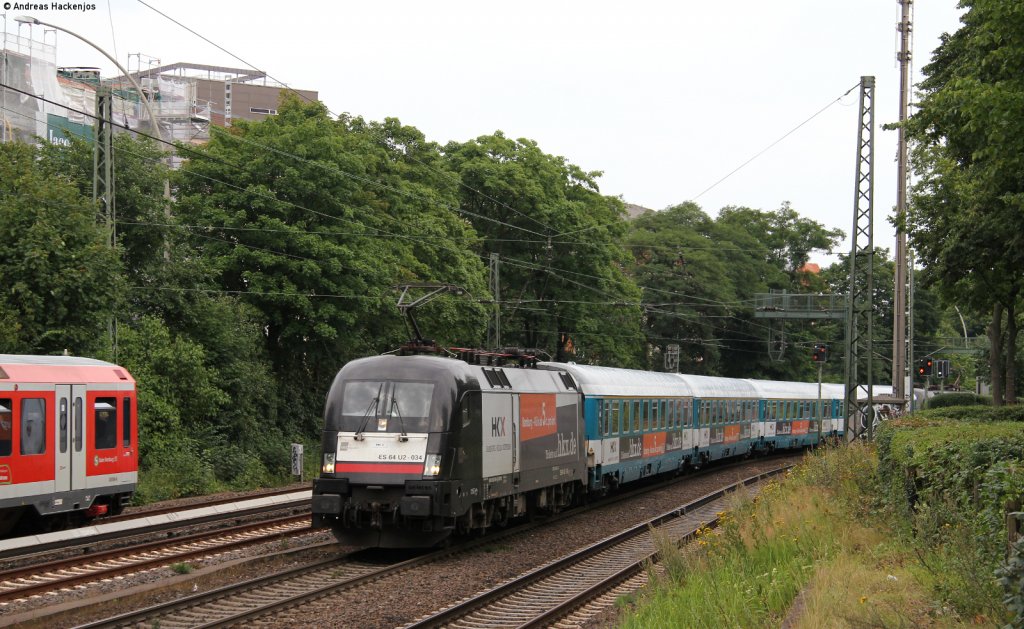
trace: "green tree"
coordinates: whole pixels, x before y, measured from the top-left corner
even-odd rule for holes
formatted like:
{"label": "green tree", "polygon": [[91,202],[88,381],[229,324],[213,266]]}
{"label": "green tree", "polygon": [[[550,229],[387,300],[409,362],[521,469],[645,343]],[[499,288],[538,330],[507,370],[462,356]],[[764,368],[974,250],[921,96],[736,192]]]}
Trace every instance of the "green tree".
{"label": "green tree", "polygon": [[646,310],[645,328],[656,359],[671,343],[680,345],[680,370],[686,373],[718,373],[720,364],[721,336],[725,328],[725,321],[742,306],[735,286],[730,278],[728,257],[721,251],[730,245],[715,240],[714,221],[694,203],[688,202],[661,211],[644,214],[633,220],[627,242],[634,256],[633,274],[638,284],[644,287]]}
{"label": "green tree", "polygon": [[619,243],[626,230],[622,201],[600,194],[596,180],[600,172],[586,172],[562,158],[544,153],[536,143],[528,139],[513,140],[498,132],[461,143],[451,143],[445,147],[446,155],[461,181],[459,210],[484,239],[484,252],[498,254],[500,271],[502,344],[539,348],[550,353],[555,360],[576,360],[609,365],[638,366],[642,350],[640,292],[622,269],[628,258]]}
{"label": "green tree", "polygon": [[[283,101],[277,115],[259,123],[240,122],[229,130],[217,132],[209,144],[191,158],[183,172],[178,213],[189,229],[190,250],[212,269],[217,289],[238,295],[257,312],[267,354],[279,383],[279,409],[289,417],[284,421],[308,434],[319,427],[323,393],[340,366],[349,359],[391,349],[406,336],[391,287],[402,282],[442,281],[461,285],[475,295],[486,295],[482,261],[472,252],[475,236],[467,224],[453,216],[455,179],[445,176],[437,145],[426,142],[418,131],[390,120],[380,125],[346,117],[333,121],[321,104],[303,104],[294,98]],[[466,300],[456,306],[444,304],[435,307],[445,327],[436,327],[454,341],[480,334],[484,309]]]}
{"label": "green tree", "polygon": [[797,350],[784,352],[781,363],[768,359],[768,323],[753,316],[753,295],[777,288],[793,292],[823,291],[824,281],[804,269],[812,250],[832,250],[842,233],[800,216],[786,202],[780,210],[771,212],[731,206],[722,209],[714,221],[694,203],[690,202],[640,216],[633,222],[627,241],[635,256],[634,276],[645,291],[648,308],[646,323],[655,368],[660,368],[660,354],[668,343],[680,344],[682,371],[739,377],[763,377],[781,379],[806,379],[812,375],[804,353],[798,350],[825,339],[815,337],[810,326],[788,322],[786,332],[787,346]]}
{"label": "green tree", "polygon": [[[133,286],[152,284],[160,285],[168,262],[163,256],[165,244],[173,237],[168,201],[163,198],[164,181],[173,176],[165,162],[166,154],[159,145],[147,138],[120,132],[113,137],[114,184],[115,194],[115,232],[127,281]],[[93,143],[71,135],[67,144],[44,144],[41,148],[40,167],[50,176],[63,179],[75,185],[83,197],[91,198],[93,191]]]}
{"label": "green tree", "polygon": [[952,35],[945,35],[926,68],[918,110],[907,123],[908,135],[914,143],[914,165],[921,179],[914,188],[908,221],[910,238],[946,300],[989,315],[990,373],[994,403],[1016,403],[1018,310],[1024,281],[1024,250],[1018,241],[1024,230],[1024,80],[1024,13],[1019,2],[1008,0],[964,0],[963,27]]}
{"label": "green tree", "polygon": [[0,143],[0,243],[0,275],[3,294],[0,320],[8,325],[0,337],[0,352],[53,354],[65,351],[80,355],[94,354],[110,345],[105,330],[122,297],[123,287],[117,253],[107,245],[105,229],[96,223],[95,205],[80,194],[70,177],[47,173],[40,163],[38,148],[18,143]]}

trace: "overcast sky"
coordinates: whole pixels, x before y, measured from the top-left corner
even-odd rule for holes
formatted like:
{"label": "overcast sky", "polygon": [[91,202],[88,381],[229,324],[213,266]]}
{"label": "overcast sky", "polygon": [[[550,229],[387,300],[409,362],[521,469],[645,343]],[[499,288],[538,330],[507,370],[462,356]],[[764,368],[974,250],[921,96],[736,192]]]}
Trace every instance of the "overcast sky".
{"label": "overcast sky", "polygon": [[[852,228],[859,90],[840,98],[865,75],[876,76],[875,245],[894,249],[894,234],[888,223],[896,199],[896,133],[880,126],[898,119],[899,69],[895,59],[900,6],[897,0],[738,0],[731,2],[614,2],[595,0],[492,2],[377,0],[370,2],[302,2],[151,0],[145,2],[229,51],[225,53],[136,0],[94,0],[94,10],[7,10],[7,32],[20,32],[12,17],[27,14],[79,33],[135,71],[139,59],[167,64],[181,61],[238,67],[253,65],[291,87],[316,90],[329,109],[377,120],[396,116],[434,141],[465,140],[501,129],[508,136],[534,139],[545,152],[562,156],[585,169],[602,171],[601,192],[656,210],[694,199],[713,217],[726,204],[773,210],[788,200],[800,214],[849,234]],[[914,4],[914,83],[937,45],[939,34],[960,28],[956,0],[920,0]],[[116,74],[112,64],[92,48],[61,32],[56,38],[58,66],[99,66],[104,76]],[[707,188],[838,98],[831,107],[713,189]],[[43,28],[36,26],[33,37],[44,38]],[[829,262],[820,252],[812,260]]]}

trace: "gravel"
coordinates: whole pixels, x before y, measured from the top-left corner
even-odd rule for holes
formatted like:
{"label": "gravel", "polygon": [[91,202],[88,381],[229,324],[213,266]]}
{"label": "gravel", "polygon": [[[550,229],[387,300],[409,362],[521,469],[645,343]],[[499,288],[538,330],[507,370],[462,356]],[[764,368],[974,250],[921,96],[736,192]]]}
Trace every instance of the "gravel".
{"label": "gravel", "polygon": [[[370,599],[343,592],[313,602],[266,623],[270,626],[361,627],[397,627],[499,584],[579,548],[700,497],[738,479],[777,467],[790,459],[753,460],[738,468],[720,470],[662,489],[530,531],[386,580]],[[37,627],[81,623],[89,619],[72,608],[84,600],[107,595],[112,599],[104,609],[108,616],[197,590],[206,590],[233,582],[275,572],[294,564],[333,553],[342,554],[355,549],[338,545],[311,547],[334,539],[326,530],[284,542],[276,541],[210,556],[189,563],[193,573],[180,575],[168,566],[33,599],[0,604],[0,624],[19,623],[39,607],[72,607],[63,618],[39,621]],[[588,629],[614,626],[617,612],[614,608],[587,622]],[[184,508],[206,502],[213,497],[198,497],[173,501]],[[165,590],[139,592],[157,583],[174,587]],[[134,513],[144,513],[148,506],[131,508]],[[242,492],[235,495],[242,499],[257,492]],[[309,487],[297,484],[297,490]]]}
{"label": "gravel", "polygon": [[[389,580],[386,587],[375,591],[373,599],[357,598],[344,592],[316,601],[273,621],[273,626],[360,627],[398,627],[540,566],[550,561],[714,491],[724,485],[779,466],[783,460],[774,458],[769,460],[756,460],[737,468],[713,472],[670,487],[567,519],[465,554],[461,554]],[[601,616],[588,623],[588,627],[604,627],[615,617]]]}

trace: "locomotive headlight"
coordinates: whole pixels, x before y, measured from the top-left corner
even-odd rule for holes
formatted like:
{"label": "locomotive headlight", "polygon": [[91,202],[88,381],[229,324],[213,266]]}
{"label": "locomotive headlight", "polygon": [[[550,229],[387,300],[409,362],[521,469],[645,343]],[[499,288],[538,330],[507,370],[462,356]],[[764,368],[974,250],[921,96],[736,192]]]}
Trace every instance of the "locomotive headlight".
{"label": "locomotive headlight", "polygon": [[427,454],[425,460],[423,475],[425,477],[435,477],[439,475],[441,470],[441,454]]}
{"label": "locomotive headlight", "polygon": [[335,463],[335,453],[324,453],[322,469],[322,473],[334,473]]}

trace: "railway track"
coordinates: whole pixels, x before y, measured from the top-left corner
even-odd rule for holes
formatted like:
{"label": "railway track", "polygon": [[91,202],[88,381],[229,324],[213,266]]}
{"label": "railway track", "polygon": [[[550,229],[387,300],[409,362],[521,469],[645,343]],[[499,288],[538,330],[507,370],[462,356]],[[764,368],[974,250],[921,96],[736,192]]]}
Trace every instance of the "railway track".
{"label": "railway track", "polygon": [[[311,601],[340,592],[362,596],[362,588],[367,590],[365,596],[372,598],[374,589],[394,587],[387,580],[409,570],[485,544],[494,544],[504,537],[521,534],[533,528],[551,523],[551,519],[512,528],[473,542],[383,566],[373,564],[361,559],[359,553],[322,561],[206,592],[184,597],[171,602],[124,614],[81,626],[90,628],[101,627],[151,626],[170,627],[212,627],[241,626],[282,614]],[[719,502],[726,489],[701,499],[701,505],[692,504],[660,517],[667,523],[680,515],[686,516],[675,525],[685,529],[713,521],[715,510],[723,508]],[[653,551],[648,552],[651,541],[632,541],[633,550],[611,550],[613,545],[628,544],[627,539],[639,536],[651,524],[645,523],[601,544],[609,548],[608,553],[619,553],[613,564],[627,563],[637,568]],[[588,549],[588,554],[596,556],[586,569],[594,574],[585,580],[605,582],[609,577],[598,566],[613,561],[605,555],[595,555],[602,550]],[[566,577],[567,583],[554,587],[559,589],[583,578],[574,574]],[[562,517],[573,517],[586,510],[575,510]],[[541,570],[552,570],[551,565]]]}
{"label": "railway track", "polygon": [[555,561],[406,626],[405,629],[425,629],[437,627],[482,629],[516,627],[547,627],[592,601],[600,598],[641,574],[657,553],[656,536],[663,535],[676,542],[692,537],[700,527],[717,525],[719,512],[725,508],[727,492],[755,484],[778,471],[752,477],[690,503]]}
{"label": "railway track", "polygon": [[107,579],[214,554],[218,554],[269,541],[313,533],[308,515],[291,515],[267,521],[219,530],[149,542],[129,547],[94,552],[0,572],[0,603],[12,601],[86,583]]}

